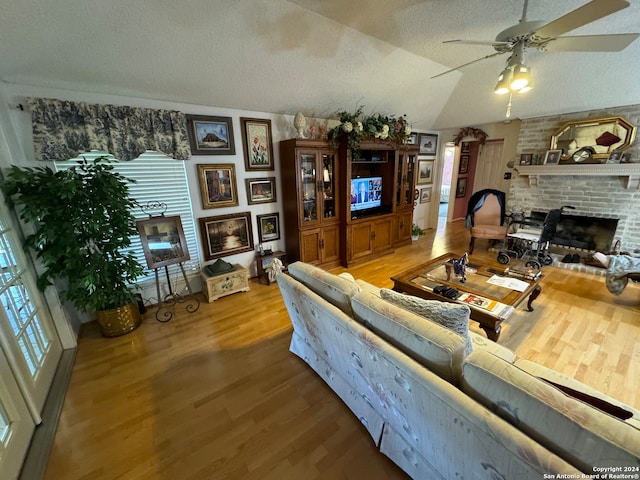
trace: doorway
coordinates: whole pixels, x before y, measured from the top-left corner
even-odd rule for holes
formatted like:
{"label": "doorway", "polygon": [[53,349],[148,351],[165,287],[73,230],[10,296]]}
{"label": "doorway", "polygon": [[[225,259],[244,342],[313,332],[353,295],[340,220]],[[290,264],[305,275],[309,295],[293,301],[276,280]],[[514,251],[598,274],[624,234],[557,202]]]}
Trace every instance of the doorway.
{"label": "doorway", "polygon": [[504,139],[498,139],[494,140],[489,140],[482,146],[478,155],[473,191],[476,192],[485,189],[499,189],[503,168],[502,155],[504,144]]}
{"label": "doorway", "polygon": [[453,178],[453,169],[456,149],[453,143],[447,143],[444,150],[443,168],[441,174],[441,181],[438,217],[439,222],[447,223],[449,217],[451,197],[451,186]]}

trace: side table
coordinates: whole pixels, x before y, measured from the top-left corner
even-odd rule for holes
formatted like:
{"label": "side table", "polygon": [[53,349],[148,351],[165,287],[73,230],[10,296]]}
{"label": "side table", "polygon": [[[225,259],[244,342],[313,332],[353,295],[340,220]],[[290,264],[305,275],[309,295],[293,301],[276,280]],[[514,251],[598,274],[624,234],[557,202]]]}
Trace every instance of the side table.
{"label": "side table", "polygon": [[275,259],[279,259],[282,263],[284,267],[284,271],[286,271],[286,252],[282,251],[276,251],[271,254],[262,256],[258,254],[256,256],[256,261],[257,273],[259,281],[267,285],[270,285],[270,283],[267,272],[265,270],[265,264],[268,265],[270,260]]}

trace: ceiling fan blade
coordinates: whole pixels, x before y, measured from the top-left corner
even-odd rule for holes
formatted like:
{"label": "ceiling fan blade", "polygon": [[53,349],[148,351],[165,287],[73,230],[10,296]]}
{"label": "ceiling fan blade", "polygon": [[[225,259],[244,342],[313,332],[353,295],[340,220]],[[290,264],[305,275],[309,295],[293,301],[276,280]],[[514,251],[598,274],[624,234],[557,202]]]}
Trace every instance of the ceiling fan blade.
{"label": "ceiling fan blade", "polygon": [[433,79],[444,75],[477,62],[490,58],[491,58],[502,54],[506,52],[498,52],[491,54],[475,60],[471,61],[448,70],[431,77],[431,79]]}
{"label": "ceiling fan blade", "polygon": [[554,20],[538,29],[533,35],[537,38],[555,38],[565,33],[604,17],[616,12],[629,6],[629,2],[625,0],[594,0]]}
{"label": "ceiling fan blade", "polygon": [[509,42],[491,41],[484,41],[466,40],[457,39],[453,40],[442,41],[443,44],[453,43],[471,45],[484,45],[488,46],[503,45],[508,45]]}
{"label": "ceiling fan blade", "polygon": [[635,33],[631,34],[590,35],[584,36],[578,36],[560,37],[550,41],[542,48],[546,51],[552,52],[573,51],[613,52],[621,51],[637,38],[640,34]]}

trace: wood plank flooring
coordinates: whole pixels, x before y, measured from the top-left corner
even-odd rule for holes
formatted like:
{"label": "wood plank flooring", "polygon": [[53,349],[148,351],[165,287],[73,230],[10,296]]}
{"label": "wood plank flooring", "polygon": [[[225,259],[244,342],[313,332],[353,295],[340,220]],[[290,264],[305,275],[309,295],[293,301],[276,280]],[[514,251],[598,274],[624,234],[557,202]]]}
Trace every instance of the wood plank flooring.
{"label": "wood plank flooring", "polygon": [[[189,315],[176,311],[176,318],[164,324],[155,321],[153,308],[149,309],[140,328],[127,336],[109,339],[101,338],[96,325],[87,324],[79,341],[77,358],[45,476],[50,480],[145,479],[405,479],[406,475],[375,448],[372,439],[343,403],[305,363],[287,351],[292,328],[276,285],[266,286],[250,280],[251,291],[222,298],[211,304],[203,302],[197,313]],[[574,377],[636,408],[640,408],[637,380],[640,376],[640,284],[632,284],[617,298],[606,291],[603,277],[551,267],[544,267],[543,289],[532,313],[521,308],[504,324],[500,343],[515,350],[517,354]],[[465,252],[469,237],[460,222],[443,225],[392,255],[348,269],[355,276],[382,287],[391,287],[390,275],[447,251]],[[478,240],[473,258],[494,259],[484,242]],[[473,321],[471,328],[482,334]]]}

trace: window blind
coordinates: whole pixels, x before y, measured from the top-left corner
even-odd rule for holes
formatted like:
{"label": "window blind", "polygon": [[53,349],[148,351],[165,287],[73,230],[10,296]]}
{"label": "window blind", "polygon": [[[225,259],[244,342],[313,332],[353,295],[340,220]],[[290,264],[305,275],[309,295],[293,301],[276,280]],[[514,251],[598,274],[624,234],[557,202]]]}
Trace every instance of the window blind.
{"label": "window blind", "polygon": [[[190,260],[184,264],[185,272],[199,271],[198,242],[192,208],[191,199],[184,161],[170,158],[160,152],[148,151],[133,161],[119,161],[114,157],[99,151],[91,151],[80,156],[90,162],[99,156],[104,156],[111,160],[115,171],[130,179],[136,180],[135,184],[129,184],[130,197],[136,200],[140,206],[144,206],[149,202],[158,202],[165,203],[167,208],[165,216],[180,216],[190,256]],[[140,236],[131,237],[131,246],[128,250],[133,251],[140,263],[146,268],[146,262],[142,248]],[[54,162],[56,170],[60,171],[77,165],[81,157],[60,162]],[[146,275],[138,278],[138,282],[155,279],[154,270],[147,270]],[[150,217],[139,208],[133,211],[135,217],[142,220]],[[180,275],[179,265],[169,265],[169,272],[171,276]],[[148,212],[155,215],[160,214],[157,210]],[[160,272],[162,277],[164,273]]]}

